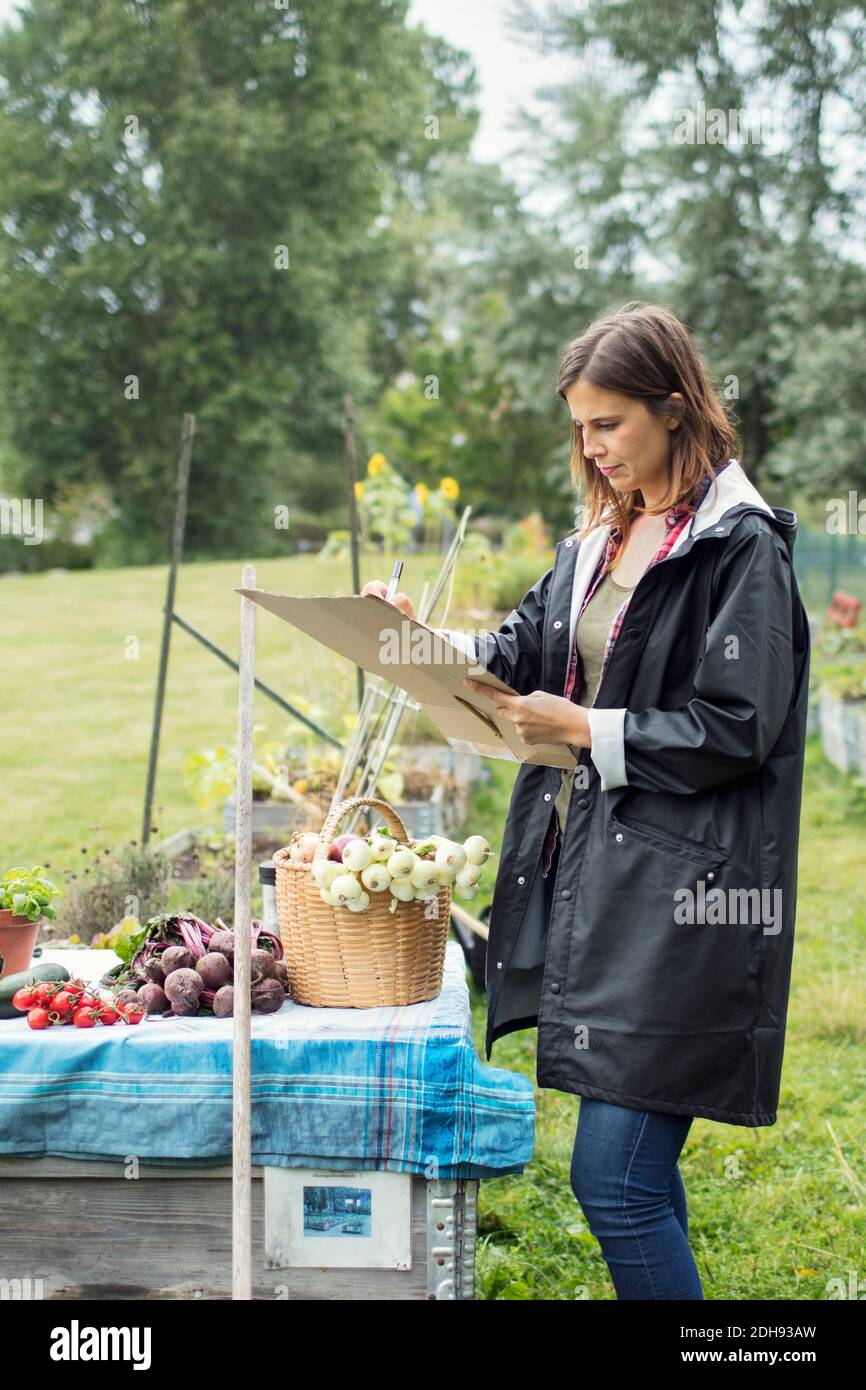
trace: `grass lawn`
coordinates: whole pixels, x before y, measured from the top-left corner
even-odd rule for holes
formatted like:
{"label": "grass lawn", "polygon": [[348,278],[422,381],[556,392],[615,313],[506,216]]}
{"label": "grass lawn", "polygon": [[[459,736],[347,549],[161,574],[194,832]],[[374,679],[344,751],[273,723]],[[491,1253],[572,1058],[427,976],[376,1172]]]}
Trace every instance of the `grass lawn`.
{"label": "grass lawn", "polygon": [[[0,743],[3,749],[3,796],[0,805],[0,838],[4,865],[49,863],[50,873],[76,866],[82,845],[96,849],[140,836],[167,571],[164,565],[100,571],[61,572],[0,578],[0,601],[7,674],[0,711]],[[235,741],[237,714],[237,675],[175,625],[173,630],[156,793],[158,839],[190,825],[222,826],[219,810],[203,815],[183,783],[184,763],[188,753]],[[321,706],[320,722],[337,737],[344,738],[343,716],[357,710],[355,667],[260,608],[257,612],[257,675],[288,700],[297,694]],[[236,659],[238,647],[241,561],[184,565],[174,605],[178,613]],[[321,562],[314,556],[261,561],[257,566],[258,587],[294,594],[351,594],[349,558]],[[418,602],[425,578],[432,581],[440,564],[434,555],[407,556],[401,587]],[[270,738],[283,738],[300,726],[259,692],[254,713]],[[392,559],[369,554],[362,569],[362,580],[390,577]],[[401,738],[414,718],[426,737],[440,737],[424,715],[406,715]],[[442,600],[435,615],[436,624],[456,623],[453,612],[443,619]]]}
{"label": "grass lawn", "polygon": [[[849,1298],[849,1284],[865,1286],[863,1224],[866,1211],[866,912],[863,893],[863,849],[866,816],[851,780],[826,761],[816,735],[808,740],[798,878],[798,910],[787,1034],[777,1124],[757,1129],[695,1119],[680,1160],[689,1206],[689,1234],[707,1300],[822,1300],[835,1296],[830,1280],[839,1280]],[[479,1296],[490,1299],[544,1300],[616,1298],[607,1268],[570,1187],[569,1172],[580,1097],[536,1087],[536,1149],[526,1172],[480,1183]],[[477,797],[471,827],[498,843],[514,776],[508,765],[496,763],[493,783]],[[536,1030],[511,1034],[495,1043],[490,1064],[525,1073],[535,1083]],[[487,1002],[473,991],[476,1048],[483,1059]]]}
{"label": "grass lawn", "polygon": [[[755,1129],[695,1120],[680,1161],[689,1200],[690,1232],[707,1299],[827,1299],[830,1279],[864,1281],[863,1222],[866,1199],[866,1052],[866,932],[862,872],[866,812],[852,780],[829,765],[815,736],[809,739],[801,832],[798,915],[785,1059],[777,1125]],[[164,566],[9,578],[0,579],[7,675],[0,715],[4,775],[0,834],[5,864],[48,862],[53,870],[75,866],[81,844],[96,848],[139,836],[166,577]],[[607,1270],[568,1183],[579,1097],[538,1089],[536,1153],[526,1173],[481,1183],[479,1250],[480,1292],[486,1298],[535,1300],[615,1297]],[[236,676],[179,629],[174,629],[157,792],[159,835],[207,822],[183,785],[183,764],[188,752],[235,740]],[[355,668],[263,611],[258,611],[258,675],[291,700],[294,693],[319,703],[325,726],[342,736],[342,718],[355,708]],[[237,651],[240,561],[184,566],[175,606],[184,617],[232,654]],[[348,560],[323,565],[314,557],[264,561],[257,566],[260,587],[298,594],[351,592]],[[493,782],[476,796],[469,827],[499,845],[516,767],[492,759]],[[526,1030],[497,1041],[491,1063],[535,1076],[536,1031]],[[436,557],[409,557],[403,587],[417,598],[437,567]],[[256,716],[273,738],[290,733],[289,717],[257,694]],[[473,993],[477,1052],[483,1058],[485,1000]],[[391,561],[370,556],[362,578],[389,576]],[[438,610],[436,623],[460,622]],[[414,735],[430,727],[421,716]]]}

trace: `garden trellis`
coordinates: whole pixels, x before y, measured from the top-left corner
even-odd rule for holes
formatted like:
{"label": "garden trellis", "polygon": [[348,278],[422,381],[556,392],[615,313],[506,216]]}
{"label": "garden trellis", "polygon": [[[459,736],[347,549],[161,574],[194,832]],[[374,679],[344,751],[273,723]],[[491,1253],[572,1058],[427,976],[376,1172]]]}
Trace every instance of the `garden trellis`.
{"label": "garden trellis", "polygon": [[[329,810],[346,798],[355,771],[361,766],[360,782],[352,795],[363,796],[373,795],[384,764],[405,710],[409,708],[416,712],[420,708],[402,688],[373,677],[367,682],[356,727],[345,755]],[[464,539],[472,507],[465,507],[431,592],[426,583],[417,609],[419,621],[427,623],[447,583],[448,597],[441,622],[445,624],[449,607],[456,564]],[[352,831],[361,813],[359,809],[345,819],[346,834]]]}
{"label": "garden trellis", "polygon": [[[171,553],[165,603],[156,692],[149,753],[141,838],[142,844],[147,844],[150,838],[152,813],[167,676],[172,625],[176,624],[232,670],[239,672],[239,663],[177,613],[174,606],[178,574],[182,560],[193,443],[195,431],[195,416],[188,412],[184,417],[178,466],[176,502]],[[304,724],[325,741],[340,750],[344,748],[342,741],[323,728],[258,678],[254,678],[255,687],[287,713]]]}

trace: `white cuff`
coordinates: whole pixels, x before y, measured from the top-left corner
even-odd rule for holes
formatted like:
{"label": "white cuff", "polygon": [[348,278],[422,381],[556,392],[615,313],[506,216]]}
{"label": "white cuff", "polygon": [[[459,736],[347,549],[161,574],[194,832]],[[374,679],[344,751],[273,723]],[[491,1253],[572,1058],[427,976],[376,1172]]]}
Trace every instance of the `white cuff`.
{"label": "white cuff", "polygon": [[625,709],[610,709],[590,707],[587,712],[592,743],[589,753],[600,775],[602,791],[606,791],[628,784],[625,766],[624,747],[624,727]]}

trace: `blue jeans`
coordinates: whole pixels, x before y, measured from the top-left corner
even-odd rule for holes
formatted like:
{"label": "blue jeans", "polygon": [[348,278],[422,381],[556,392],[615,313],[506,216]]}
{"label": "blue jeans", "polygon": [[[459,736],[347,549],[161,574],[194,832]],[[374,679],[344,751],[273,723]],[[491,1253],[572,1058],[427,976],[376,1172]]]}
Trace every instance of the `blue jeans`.
{"label": "blue jeans", "polygon": [[[570,1174],[571,1186],[611,1273],[618,1300],[703,1300],[703,1289],[688,1241],[687,1199],[677,1161],[694,1118],[626,1107],[582,1096]],[[544,890],[548,913],[559,855],[558,846]]]}
{"label": "blue jeans", "polygon": [[694,1118],[629,1108],[582,1096],[571,1166],[571,1185],[589,1226],[600,1245],[619,1300],[702,1300],[704,1291],[689,1244],[685,1191],[677,1160]]}

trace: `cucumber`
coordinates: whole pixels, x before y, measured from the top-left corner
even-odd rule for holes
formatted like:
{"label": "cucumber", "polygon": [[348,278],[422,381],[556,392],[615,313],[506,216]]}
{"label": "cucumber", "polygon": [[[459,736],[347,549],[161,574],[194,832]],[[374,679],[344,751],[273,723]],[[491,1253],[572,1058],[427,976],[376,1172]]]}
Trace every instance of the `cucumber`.
{"label": "cucumber", "polygon": [[37,965],[28,970],[0,978],[0,1020],[26,1017],[24,1013],[13,1006],[12,999],[17,990],[40,981],[51,981],[66,982],[72,977],[64,965],[45,962]]}

